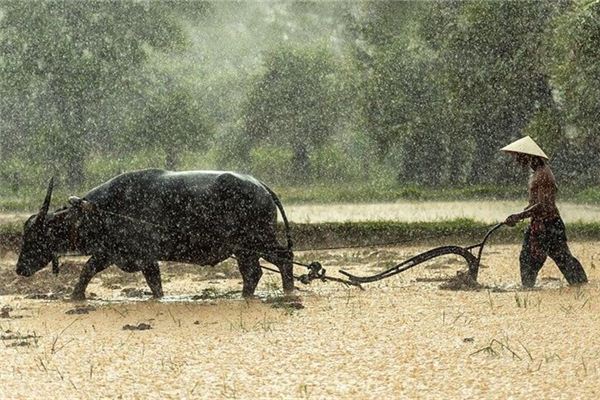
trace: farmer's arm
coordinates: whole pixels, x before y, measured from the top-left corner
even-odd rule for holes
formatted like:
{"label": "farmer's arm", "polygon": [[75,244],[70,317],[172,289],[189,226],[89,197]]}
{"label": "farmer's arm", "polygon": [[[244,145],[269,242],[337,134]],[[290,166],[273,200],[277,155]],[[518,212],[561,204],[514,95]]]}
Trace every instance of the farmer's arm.
{"label": "farmer's arm", "polygon": [[513,226],[518,222],[525,219],[537,216],[543,214],[543,210],[547,207],[543,203],[539,202],[532,205],[528,207],[522,212],[510,215],[505,221],[506,225]]}
{"label": "farmer's arm", "polygon": [[505,221],[506,225],[513,226],[518,222],[524,219],[546,215],[550,213],[555,207],[555,194],[556,188],[553,180],[549,175],[543,174],[538,181],[533,184],[536,186],[531,189],[536,193],[530,201],[530,204],[524,211],[510,215]]}

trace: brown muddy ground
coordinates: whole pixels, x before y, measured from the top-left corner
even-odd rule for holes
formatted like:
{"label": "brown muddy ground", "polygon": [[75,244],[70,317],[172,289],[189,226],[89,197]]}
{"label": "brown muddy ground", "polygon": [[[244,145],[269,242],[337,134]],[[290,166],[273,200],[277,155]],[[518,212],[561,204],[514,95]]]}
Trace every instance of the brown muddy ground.
{"label": "brown muddy ground", "polygon": [[[600,273],[600,242],[572,243],[572,250],[584,264],[592,282],[582,287],[567,287],[555,265],[550,260],[542,270],[536,290],[519,289],[517,263],[519,247],[515,245],[490,245],[485,252],[479,282],[488,289],[452,291],[439,289],[440,283],[464,267],[460,260],[449,257],[438,259],[381,282],[365,285],[365,292],[333,283],[313,282],[309,287],[300,284],[296,299],[280,298],[280,277],[268,272],[262,277],[257,300],[247,301],[240,299],[240,278],[232,262],[213,269],[182,265],[162,265],[166,298],[160,301],[149,300],[141,274],[125,274],[112,267],[97,276],[88,289],[93,299],[78,303],[63,299],[76,280],[81,259],[68,259],[57,278],[47,269],[28,279],[14,275],[15,254],[4,254],[0,261],[0,399],[59,398],[123,398],[127,399],[202,398],[276,399],[333,398],[361,399],[434,398],[597,398],[600,393]],[[379,271],[427,248],[407,247],[379,249],[355,249],[297,254],[302,261],[320,260],[334,277],[342,267],[362,275]]]}

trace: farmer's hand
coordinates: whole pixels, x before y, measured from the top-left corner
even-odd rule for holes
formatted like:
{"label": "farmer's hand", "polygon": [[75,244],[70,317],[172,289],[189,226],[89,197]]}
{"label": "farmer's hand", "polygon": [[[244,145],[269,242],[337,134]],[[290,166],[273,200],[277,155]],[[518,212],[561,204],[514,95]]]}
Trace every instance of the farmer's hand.
{"label": "farmer's hand", "polygon": [[517,214],[513,214],[509,216],[508,216],[504,222],[506,225],[511,226],[511,227],[517,225],[515,224],[521,220],[521,219],[519,215]]}

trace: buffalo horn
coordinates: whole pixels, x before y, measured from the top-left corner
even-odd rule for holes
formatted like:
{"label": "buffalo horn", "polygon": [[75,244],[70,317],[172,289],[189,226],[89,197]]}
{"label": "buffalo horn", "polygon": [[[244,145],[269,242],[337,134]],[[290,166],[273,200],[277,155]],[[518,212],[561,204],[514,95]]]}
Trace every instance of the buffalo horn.
{"label": "buffalo horn", "polygon": [[49,182],[49,183],[45,199],[43,204],[38,214],[37,220],[38,220],[41,225],[44,221],[50,206],[51,199],[53,188],[54,177],[52,177]]}
{"label": "buffalo horn", "polygon": [[57,275],[59,272],[59,261],[57,256],[55,255],[53,255],[52,262],[52,270],[53,274]]}

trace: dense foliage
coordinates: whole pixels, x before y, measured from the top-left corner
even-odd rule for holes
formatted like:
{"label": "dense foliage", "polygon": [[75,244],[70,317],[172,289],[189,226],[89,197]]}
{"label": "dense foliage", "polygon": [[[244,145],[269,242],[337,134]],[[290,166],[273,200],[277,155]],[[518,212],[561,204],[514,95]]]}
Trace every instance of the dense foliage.
{"label": "dense foliage", "polygon": [[254,147],[267,144],[277,147],[289,147],[292,155],[291,168],[295,177],[300,178],[310,175],[310,155],[332,136],[339,119],[338,109],[341,105],[336,95],[335,80],[335,65],[330,54],[320,49],[299,49],[285,48],[268,53],[265,58],[266,70],[256,81],[249,94],[247,107],[243,114],[244,122],[244,133]]}
{"label": "dense foliage", "polygon": [[26,1],[0,0],[0,188],[16,191],[45,181],[52,173],[74,188],[92,184],[124,170],[150,166],[178,169],[197,168],[235,169],[256,174],[266,181],[299,183],[368,181],[384,186],[394,182],[404,185],[431,186],[513,184],[524,175],[497,149],[522,135],[532,135],[550,155],[558,180],[582,187],[600,184],[600,89],[598,85],[600,49],[600,2],[591,0],[531,1],[503,1],[399,2],[393,1],[240,3],[177,1]]}

